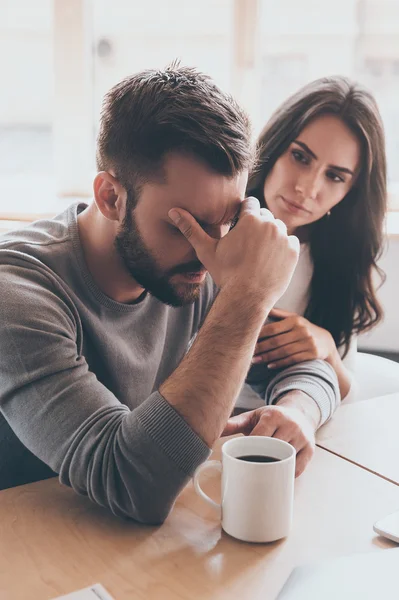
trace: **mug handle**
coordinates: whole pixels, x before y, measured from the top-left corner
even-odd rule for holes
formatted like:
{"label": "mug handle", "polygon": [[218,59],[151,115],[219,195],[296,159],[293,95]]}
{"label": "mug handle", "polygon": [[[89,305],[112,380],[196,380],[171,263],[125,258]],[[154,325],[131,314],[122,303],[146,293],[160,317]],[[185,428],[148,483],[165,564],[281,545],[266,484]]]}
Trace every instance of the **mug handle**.
{"label": "mug handle", "polygon": [[204,471],[212,469],[217,469],[220,473],[222,470],[222,463],[217,460],[212,460],[206,462],[199,466],[195,472],[193,481],[195,490],[203,499],[215,509],[220,510],[221,508],[221,504],[213,500],[206,494],[204,492],[200,486],[199,480],[200,476]]}

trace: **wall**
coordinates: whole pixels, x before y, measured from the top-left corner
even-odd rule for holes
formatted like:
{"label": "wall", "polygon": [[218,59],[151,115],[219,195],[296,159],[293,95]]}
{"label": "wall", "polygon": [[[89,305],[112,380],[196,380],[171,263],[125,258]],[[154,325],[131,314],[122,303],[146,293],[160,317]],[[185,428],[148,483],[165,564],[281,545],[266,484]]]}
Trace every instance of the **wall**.
{"label": "wall", "polygon": [[52,119],[51,111],[52,105],[53,68],[52,63],[52,0],[0,0],[0,70],[2,81],[2,91],[0,95],[0,126],[24,126],[51,125]]}
{"label": "wall", "polygon": [[399,236],[392,236],[388,243],[386,251],[379,264],[386,274],[386,281],[381,288],[378,294],[380,300],[383,306],[385,313],[384,321],[368,334],[363,335],[359,339],[359,347],[362,349],[379,350],[399,353],[399,318],[398,314],[399,302],[399,275],[398,271],[399,259]]}

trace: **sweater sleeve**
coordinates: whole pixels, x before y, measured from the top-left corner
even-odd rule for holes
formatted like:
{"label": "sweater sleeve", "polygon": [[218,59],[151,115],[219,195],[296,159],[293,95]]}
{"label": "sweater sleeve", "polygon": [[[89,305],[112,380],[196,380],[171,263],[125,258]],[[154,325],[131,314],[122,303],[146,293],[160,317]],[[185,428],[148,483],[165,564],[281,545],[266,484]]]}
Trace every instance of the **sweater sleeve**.
{"label": "sweater sleeve", "polygon": [[178,494],[192,476],[195,470],[210,455],[210,450],[181,417],[157,391],[152,394],[133,410],[124,405],[96,377],[78,350],[77,339],[77,316],[72,302],[51,284],[45,274],[33,269],[4,265],[0,269],[0,278],[5,282],[0,299],[0,410],[21,442],[35,455],[59,475],[60,481],[118,515],[132,518],[144,523],[160,523],[166,518]]}
{"label": "sweater sleeve", "polygon": [[340,395],[338,381],[335,371],[327,362],[320,360],[313,360],[296,364],[280,371],[269,383],[266,390],[266,404],[273,404],[277,402],[282,395],[294,390],[301,390],[312,398],[319,408],[320,414],[320,418],[319,427],[325,423],[332,415],[340,403]]}

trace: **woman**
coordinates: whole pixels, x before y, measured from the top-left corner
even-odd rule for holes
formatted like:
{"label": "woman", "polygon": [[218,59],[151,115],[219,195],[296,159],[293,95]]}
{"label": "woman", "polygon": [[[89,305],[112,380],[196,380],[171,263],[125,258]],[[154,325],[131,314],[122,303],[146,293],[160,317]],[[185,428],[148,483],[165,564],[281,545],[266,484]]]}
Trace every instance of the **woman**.
{"label": "woman", "polygon": [[[266,125],[258,140],[259,154],[259,167],[250,179],[247,193],[258,198],[263,205],[286,224],[289,233],[300,237],[301,253],[296,271],[288,289],[270,315],[274,322],[268,322],[261,331],[253,362],[266,364],[271,370],[317,358],[328,361],[337,373],[342,398],[346,397],[351,387],[351,371],[356,350],[356,335],[377,325],[383,315],[375,292],[375,274],[383,276],[376,263],[381,252],[383,239],[383,223],[386,210],[386,163],[384,133],[380,115],[375,101],[371,94],[344,77],[330,77],[311,82],[287,100],[274,114]],[[256,382],[258,367],[254,366],[249,373],[248,382]]]}

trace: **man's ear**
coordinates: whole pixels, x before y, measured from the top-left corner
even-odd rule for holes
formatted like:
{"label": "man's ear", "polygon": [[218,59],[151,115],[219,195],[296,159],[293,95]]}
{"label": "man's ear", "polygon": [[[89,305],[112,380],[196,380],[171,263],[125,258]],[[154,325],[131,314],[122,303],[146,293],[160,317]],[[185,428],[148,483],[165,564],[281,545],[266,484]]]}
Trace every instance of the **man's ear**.
{"label": "man's ear", "polygon": [[94,198],[97,206],[102,215],[107,219],[113,221],[121,221],[124,217],[126,198],[126,191],[119,181],[110,173],[107,171],[101,171],[96,176],[93,183]]}

